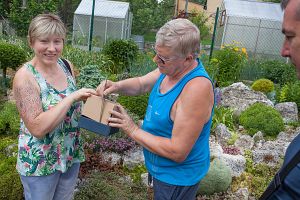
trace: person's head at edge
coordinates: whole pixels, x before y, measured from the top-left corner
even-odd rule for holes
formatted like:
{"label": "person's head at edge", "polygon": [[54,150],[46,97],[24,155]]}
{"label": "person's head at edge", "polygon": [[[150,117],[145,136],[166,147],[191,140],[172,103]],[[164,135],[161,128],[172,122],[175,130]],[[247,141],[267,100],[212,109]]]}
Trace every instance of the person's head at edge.
{"label": "person's head at edge", "polygon": [[284,57],[289,57],[291,61],[295,66],[297,73],[299,79],[300,77],[300,4],[299,0],[282,0],[281,2],[281,6],[284,11],[284,17],[282,27],[282,32],[285,36],[285,38],[281,51],[281,55]]}
{"label": "person's head at edge", "polygon": [[[193,23],[186,19],[178,18],[180,19],[175,19],[168,22],[163,26],[159,30],[156,35],[156,40],[155,47],[156,55],[153,60],[158,64],[158,67],[171,65],[174,64],[178,65],[189,66],[190,62],[194,62],[198,55],[200,50],[200,32],[198,28]],[[161,72],[165,72],[160,68]]]}
{"label": "person's head at edge", "polygon": [[41,61],[46,63],[50,63],[54,64],[61,55],[64,43],[66,36],[66,29],[64,24],[58,16],[53,14],[40,14],[35,17],[31,22],[29,26],[28,35],[28,42],[30,46],[33,50],[35,54],[35,57]]}

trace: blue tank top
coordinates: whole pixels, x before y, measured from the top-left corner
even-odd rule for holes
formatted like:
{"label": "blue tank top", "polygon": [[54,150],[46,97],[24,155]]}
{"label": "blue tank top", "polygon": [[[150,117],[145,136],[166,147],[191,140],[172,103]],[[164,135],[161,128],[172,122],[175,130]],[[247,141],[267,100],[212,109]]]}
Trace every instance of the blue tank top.
{"label": "blue tank top", "polygon": [[[209,137],[212,120],[212,114],[209,121],[205,124],[199,137],[184,162],[178,163],[164,157],[162,157],[151,152],[144,148],[145,165],[149,173],[155,178],[163,182],[170,184],[182,186],[190,186],[199,182],[206,174],[209,168],[210,161],[209,148]],[[198,66],[187,74],[171,89],[162,95],[159,90],[162,80],[166,77],[163,74],[159,77],[152,90],[149,98],[148,105],[142,128],[145,131],[154,135],[168,138],[172,138],[173,122],[170,117],[171,109],[187,82],[196,77],[205,77],[210,80],[210,79],[200,60],[198,60]]]}

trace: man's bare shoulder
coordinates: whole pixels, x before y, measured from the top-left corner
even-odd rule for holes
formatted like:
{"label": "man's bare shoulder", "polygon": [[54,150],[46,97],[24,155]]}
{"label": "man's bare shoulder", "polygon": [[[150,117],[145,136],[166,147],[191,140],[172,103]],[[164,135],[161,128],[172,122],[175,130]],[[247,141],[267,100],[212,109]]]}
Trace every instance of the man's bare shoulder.
{"label": "man's bare shoulder", "polygon": [[195,77],[195,78],[189,81],[186,85],[183,92],[188,93],[186,94],[193,93],[198,94],[205,93],[209,93],[213,92],[213,87],[211,82],[208,78],[204,77]]}

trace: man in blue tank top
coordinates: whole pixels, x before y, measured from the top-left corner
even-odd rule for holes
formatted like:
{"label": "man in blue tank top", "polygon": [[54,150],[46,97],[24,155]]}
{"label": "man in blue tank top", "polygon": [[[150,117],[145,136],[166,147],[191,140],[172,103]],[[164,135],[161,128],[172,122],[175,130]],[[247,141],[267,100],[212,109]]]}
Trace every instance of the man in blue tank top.
{"label": "man in blue tank top", "polygon": [[112,116],[109,120],[109,126],[121,128],[127,135],[143,146],[144,150],[145,164],[149,173],[153,177],[154,199],[157,200],[167,199],[174,200],[194,200],[200,180],[205,176],[208,170],[210,161],[209,148],[209,137],[212,120],[212,114],[214,103],[213,85],[201,62],[197,57],[200,49],[200,34],[199,30],[193,23],[186,19],[176,19],[168,22],[157,31],[155,47],[156,54],[153,60],[157,63],[157,69],[143,76],[128,79],[117,82],[107,81],[102,83],[98,86],[97,91],[100,95],[106,95],[115,92],[130,95],[138,95],[152,91],[151,92],[145,117],[141,128],[138,127],[128,115],[122,106],[118,106],[118,111],[112,111]]}
{"label": "man in blue tank top", "polygon": [[[295,67],[297,72],[298,80],[300,77],[300,15],[300,0],[281,0],[281,6],[284,10],[284,17],[282,27],[282,33],[286,36],[281,50],[281,55],[290,59],[292,63]],[[278,189],[273,191],[271,195],[266,199],[271,200],[295,200],[300,199],[300,163],[298,163],[288,174],[284,179]],[[288,164],[297,153],[300,149],[300,135],[298,134],[293,140],[288,147],[285,154],[284,162],[282,166],[281,170]],[[259,199],[263,199],[262,197]]]}

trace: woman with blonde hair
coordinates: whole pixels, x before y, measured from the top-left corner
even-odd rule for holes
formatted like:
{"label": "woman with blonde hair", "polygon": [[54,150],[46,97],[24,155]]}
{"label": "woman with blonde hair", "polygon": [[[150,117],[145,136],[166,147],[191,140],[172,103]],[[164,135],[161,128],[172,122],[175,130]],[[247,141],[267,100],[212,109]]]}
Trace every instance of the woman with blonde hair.
{"label": "woman with blonde hair", "polygon": [[68,61],[64,60],[60,58],[63,48],[66,35],[66,30],[63,23],[59,17],[53,14],[40,14],[33,19],[29,27],[28,36],[28,41],[30,46],[34,52],[34,57],[20,68],[15,75],[13,83],[13,90],[17,107],[21,117],[21,124],[19,136],[17,167],[24,189],[25,200],[46,200],[59,199],[61,200],[72,199],[75,185],[77,180],[80,164],[85,158],[79,129],[77,126],[82,104],[81,101],[96,93],[93,89],[84,88],[77,91],[72,64]]}

